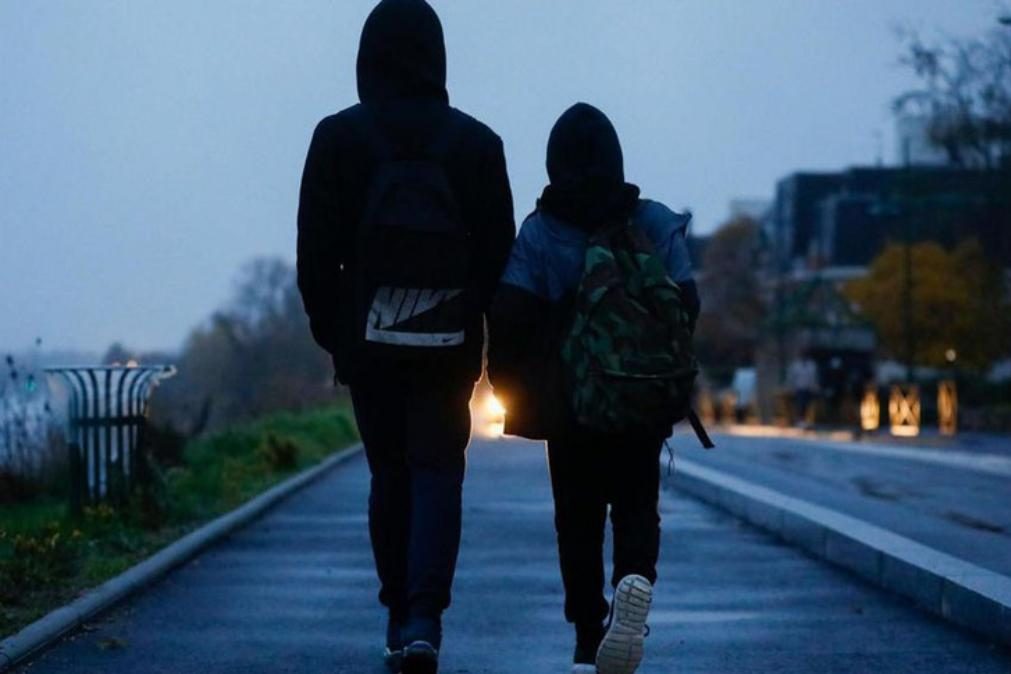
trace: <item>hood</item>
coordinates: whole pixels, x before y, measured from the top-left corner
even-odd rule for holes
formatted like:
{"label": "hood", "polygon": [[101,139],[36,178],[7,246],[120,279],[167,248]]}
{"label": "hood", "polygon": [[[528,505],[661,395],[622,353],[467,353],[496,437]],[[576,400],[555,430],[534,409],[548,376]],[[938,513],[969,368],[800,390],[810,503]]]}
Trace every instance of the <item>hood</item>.
{"label": "hood", "polygon": [[369,15],[362,32],[357,63],[358,92],[362,103],[376,103],[404,99],[433,99],[448,102],[446,86],[446,54],[442,26],[437,14],[425,0],[382,0]]}
{"label": "hood", "polygon": [[547,148],[547,170],[550,181],[537,205],[552,215],[584,229],[594,230],[628,219],[638,204],[639,188],[625,182],[622,150],[616,130],[604,113],[589,104],[578,103],[563,114],[552,129]]}

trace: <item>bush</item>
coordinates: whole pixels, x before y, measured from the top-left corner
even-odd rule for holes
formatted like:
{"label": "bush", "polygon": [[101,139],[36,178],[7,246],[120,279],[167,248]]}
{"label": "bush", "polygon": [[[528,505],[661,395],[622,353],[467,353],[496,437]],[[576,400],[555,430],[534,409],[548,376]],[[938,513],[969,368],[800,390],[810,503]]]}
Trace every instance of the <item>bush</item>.
{"label": "bush", "polygon": [[[60,444],[48,396],[37,368],[24,365],[12,355],[7,355],[3,361],[5,369],[0,376],[0,503],[17,503],[32,499],[44,493],[50,485],[54,474],[60,466]],[[36,348],[41,347],[41,340],[36,340]]]}
{"label": "bush", "polygon": [[0,558],[0,599],[3,603],[18,604],[23,601],[26,589],[63,583],[74,573],[82,534],[78,529],[68,533],[56,522],[47,525],[43,531],[35,535],[19,534],[11,536],[5,531],[0,531],[0,544],[6,543],[7,551]]}
{"label": "bush", "polygon": [[289,437],[280,437],[273,433],[268,433],[257,448],[257,455],[272,472],[284,472],[292,470],[297,466],[299,454],[299,445]]}
{"label": "bush", "polygon": [[170,467],[184,465],[184,452],[188,437],[169,423],[157,423],[149,422],[145,427],[142,439],[138,451],[158,467]]}

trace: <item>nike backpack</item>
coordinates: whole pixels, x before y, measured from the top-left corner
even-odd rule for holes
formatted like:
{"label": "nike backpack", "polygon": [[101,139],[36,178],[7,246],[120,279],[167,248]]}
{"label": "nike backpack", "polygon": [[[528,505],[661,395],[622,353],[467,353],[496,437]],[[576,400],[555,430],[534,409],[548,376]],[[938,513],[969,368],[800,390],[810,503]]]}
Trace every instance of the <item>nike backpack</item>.
{"label": "nike backpack", "polygon": [[464,344],[468,314],[471,256],[470,236],[443,166],[452,138],[451,123],[427,147],[397,148],[376,127],[369,134],[378,142],[379,162],[370,185],[364,213],[358,232],[357,255],[360,335],[370,355],[394,358],[417,356],[432,361],[441,353],[453,352]]}
{"label": "nike backpack", "polygon": [[678,285],[670,277],[647,236],[632,222],[597,233],[590,241],[585,256],[584,271],[576,294],[570,326],[563,339],[561,352],[565,384],[571,408],[579,425],[604,433],[669,430],[677,422],[688,418],[704,446],[712,445],[691,407],[694,383],[699,370],[693,347],[693,322]]}

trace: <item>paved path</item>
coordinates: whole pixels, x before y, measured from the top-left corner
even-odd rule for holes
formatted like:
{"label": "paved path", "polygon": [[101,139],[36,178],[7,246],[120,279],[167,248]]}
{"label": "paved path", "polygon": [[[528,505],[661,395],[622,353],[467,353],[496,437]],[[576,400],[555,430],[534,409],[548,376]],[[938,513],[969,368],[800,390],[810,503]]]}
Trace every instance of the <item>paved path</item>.
{"label": "paved path", "polygon": [[[255,524],[222,543],[102,622],[40,658],[29,670],[37,673],[280,672],[377,674],[384,670],[376,663],[384,619],[374,603],[376,588],[365,529],[366,467],[358,457]],[[665,522],[662,574],[651,622],[647,662],[640,671],[653,674],[769,672],[774,674],[945,672],[992,674],[1011,672],[1011,659],[1002,653],[842,573],[809,558],[693,500],[666,493],[662,506]],[[572,637],[562,619],[549,487],[542,447],[529,443],[484,441],[473,444],[466,495],[465,530],[454,606],[447,618],[443,671],[450,674],[567,673]]]}
{"label": "paved path", "polygon": [[688,437],[682,434],[677,445],[695,462],[795,497],[848,514],[998,573],[1011,576],[1011,477],[1001,471],[981,470],[979,466],[944,465],[907,456],[919,450],[906,448],[900,453],[877,453],[862,445],[799,439],[755,438],[717,435],[718,451],[708,452],[696,451]]}

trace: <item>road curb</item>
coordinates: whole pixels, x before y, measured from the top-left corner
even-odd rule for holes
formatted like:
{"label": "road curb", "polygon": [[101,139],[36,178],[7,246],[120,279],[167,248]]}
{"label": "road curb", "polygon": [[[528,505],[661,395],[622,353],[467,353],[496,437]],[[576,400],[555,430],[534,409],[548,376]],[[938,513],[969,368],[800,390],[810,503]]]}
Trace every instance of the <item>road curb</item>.
{"label": "road curb", "polygon": [[817,505],[779,493],[682,458],[670,483],[677,488],[733,514],[818,557],[844,568],[885,589],[910,599],[926,610],[998,643],[1011,647],[1011,579],[865,522]]}
{"label": "road curb", "polygon": [[55,610],[0,643],[0,673],[7,672],[30,657],[44,650],[97,615],[111,608],[193,558],[213,544],[261,516],[280,502],[318,479],[335,467],[361,451],[360,443],[338,453],[275,486],[236,509],[215,519],[164,548],[160,551],[69,604]]}

